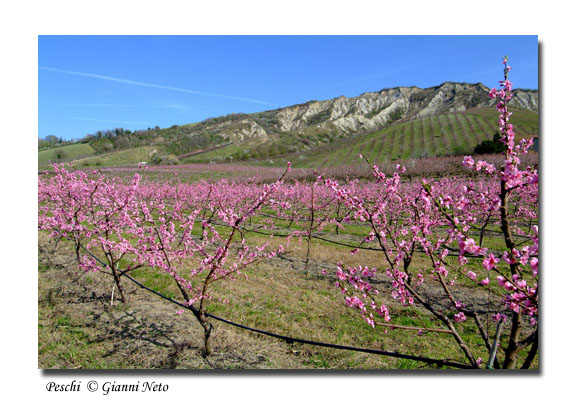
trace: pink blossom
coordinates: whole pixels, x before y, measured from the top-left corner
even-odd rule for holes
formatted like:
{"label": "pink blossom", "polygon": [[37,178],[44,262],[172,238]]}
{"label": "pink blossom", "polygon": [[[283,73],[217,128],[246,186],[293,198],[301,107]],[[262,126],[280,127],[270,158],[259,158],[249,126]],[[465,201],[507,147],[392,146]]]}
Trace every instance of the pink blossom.
{"label": "pink blossom", "polygon": [[539,266],[537,257],[533,257],[530,261],[530,265],[532,270],[532,273],[533,277],[536,277],[538,273]]}
{"label": "pink blossom", "polygon": [[474,159],[470,156],[465,156],[463,160],[463,165],[468,168],[473,168],[475,164],[475,163]]}
{"label": "pink blossom", "polygon": [[480,285],[485,286],[489,285],[490,281],[488,277],[485,278],[481,281],[479,283]]}
{"label": "pink blossom", "polygon": [[458,312],[458,313],[454,315],[454,320],[457,322],[462,322],[466,321],[466,317],[464,313],[462,312]]}
{"label": "pink blossom", "polygon": [[491,253],[488,257],[483,260],[483,267],[487,270],[489,271],[495,268],[497,263],[499,263],[500,260],[497,258]]}

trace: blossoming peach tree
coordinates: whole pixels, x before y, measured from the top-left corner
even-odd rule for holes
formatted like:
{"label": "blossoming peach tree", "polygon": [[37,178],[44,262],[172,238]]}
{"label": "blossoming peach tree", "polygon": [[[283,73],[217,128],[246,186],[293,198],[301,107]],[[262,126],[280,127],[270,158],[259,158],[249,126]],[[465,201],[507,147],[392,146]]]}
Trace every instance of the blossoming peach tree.
{"label": "blossoming peach tree", "polygon": [[[53,238],[65,237],[75,243],[79,268],[87,272],[106,271],[113,276],[121,301],[128,302],[121,278],[142,267],[170,274],[181,294],[183,306],[192,313],[204,330],[204,352],[208,355],[212,350],[210,337],[212,328],[206,312],[206,306],[210,300],[216,298],[226,303],[227,298],[217,298],[213,292],[213,284],[242,277],[244,268],[266,258],[271,258],[283,250],[283,245],[271,249],[266,242],[249,245],[242,230],[243,223],[257,213],[283,183],[283,179],[290,170],[290,162],[287,169],[276,182],[248,188],[220,185],[225,192],[210,192],[212,184],[200,183],[185,187],[178,185],[141,184],[141,176],[137,173],[129,184],[120,184],[96,172],[91,176],[81,171],[68,170],[62,165],[55,165],[53,177],[48,181],[39,180],[39,229],[48,230]],[[210,217],[218,217],[224,226],[213,225],[207,218],[207,211],[212,211]]]}
{"label": "blossoming peach tree", "polygon": [[[423,179],[419,187],[402,184],[401,177],[404,170],[400,165],[394,174],[387,178],[377,166],[373,166],[376,190],[371,199],[328,178],[325,182],[352,211],[350,221],[367,222],[369,231],[363,241],[377,241],[384,258],[384,273],[388,281],[386,288],[377,280],[377,268],[337,266],[337,285],[345,297],[345,303],[359,312],[360,316],[371,326],[384,328],[385,332],[395,329],[407,329],[419,333],[443,333],[451,335],[471,367],[529,368],[538,354],[538,172],[536,166],[521,168],[520,156],[528,153],[533,139],[521,139],[517,144],[508,105],[513,95],[511,83],[508,78],[510,66],[504,57],[504,80],[500,81],[500,90],[492,89],[488,95],[498,101],[500,139],[506,147],[501,167],[467,156],[462,163],[465,167],[486,175],[486,180],[470,181],[460,178],[431,181]],[[403,305],[419,307],[420,314],[437,323],[438,327],[396,325],[390,298]],[[473,344],[462,335],[467,322],[472,322],[484,344]],[[486,303],[480,303],[479,296],[486,296]]]}

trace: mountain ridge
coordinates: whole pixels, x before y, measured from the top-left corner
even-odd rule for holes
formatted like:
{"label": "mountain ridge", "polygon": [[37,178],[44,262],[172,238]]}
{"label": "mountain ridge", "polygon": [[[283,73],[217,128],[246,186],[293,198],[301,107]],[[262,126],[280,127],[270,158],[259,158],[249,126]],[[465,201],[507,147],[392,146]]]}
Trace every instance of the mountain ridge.
{"label": "mountain ridge", "polygon": [[[236,113],[206,119],[197,123],[129,132],[121,130],[107,131],[88,136],[81,142],[91,144],[98,154],[107,151],[117,151],[146,146],[155,146],[148,159],[159,163],[196,160],[205,155],[208,161],[225,161],[267,158],[294,153],[309,152],[325,144],[331,144],[336,140],[367,135],[384,129],[394,124],[476,109],[494,109],[496,101],[488,96],[489,88],[481,83],[474,84],[448,81],[432,87],[424,88],[399,86],[372,92],[366,92],[354,97],[341,96],[326,100],[310,100],[304,103],[255,113]],[[515,89],[509,106],[537,114],[539,107],[539,91],[530,89]]]}
{"label": "mountain ridge", "polygon": [[[336,129],[341,134],[349,134],[353,132],[378,130],[391,123],[403,119],[419,118],[449,112],[463,111],[471,108],[492,106],[496,102],[487,96],[489,89],[481,83],[473,84],[453,82],[446,82],[436,86],[427,88],[411,87],[395,87],[381,90],[377,92],[366,92],[355,97],[341,96],[323,101],[313,100],[278,109],[248,114],[236,114],[245,118],[241,121],[233,120],[216,124],[213,117],[204,121],[210,126],[206,130],[212,129],[233,142],[242,142],[249,138],[262,138],[272,134],[296,132],[302,134],[312,127],[321,128],[325,133]],[[526,90],[518,89],[513,92],[514,96],[510,103],[512,107],[530,110],[534,112],[538,111],[538,90]]]}

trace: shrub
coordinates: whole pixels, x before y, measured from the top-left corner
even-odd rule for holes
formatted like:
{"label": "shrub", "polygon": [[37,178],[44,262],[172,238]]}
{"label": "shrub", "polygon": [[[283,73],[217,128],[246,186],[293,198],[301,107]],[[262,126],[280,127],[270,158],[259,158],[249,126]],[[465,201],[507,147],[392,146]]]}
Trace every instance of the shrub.
{"label": "shrub", "polygon": [[492,140],[486,140],[477,145],[474,150],[474,154],[496,154],[503,153],[506,148],[504,143],[500,139],[500,135],[497,131],[494,135]]}

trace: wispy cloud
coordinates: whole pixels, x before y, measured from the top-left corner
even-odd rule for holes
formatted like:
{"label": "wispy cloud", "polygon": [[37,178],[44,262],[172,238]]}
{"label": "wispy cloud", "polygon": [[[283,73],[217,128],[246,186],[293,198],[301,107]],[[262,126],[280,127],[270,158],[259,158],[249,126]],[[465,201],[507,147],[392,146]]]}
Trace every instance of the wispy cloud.
{"label": "wispy cloud", "polygon": [[59,104],[60,106],[73,107],[102,107],[107,108],[105,107],[120,108],[148,108],[175,109],[188,108],[189,106],[178,104],[156,105],[146,105],[124,104],[117,104],[95,103],[68,103],[64,104]]}
{"label": "wispy cloud", "polygon": [[175,109],[189,108],[189,106],[178,104],[167,104],[169,105],[163,105],[158,107],[161,108],[177,108]]}
{"label": "wispy cloud", "polygon": [[87,103],[67,103],[65,104],[59,104],[60,106],[73,107],[120,107],[139,108],[143,108],[148,107],[143,105],[123,104],[109,104]]}
{"label": "wispy cloud", "polygon": [[39,66],[39,69],[80,76],[112,81],[132,85],[147,87],[162,89],[171,91],[175,91],[199,95],[223,98],[246,102],[268,105],[277,105],[266,101],[247,98],[228,95],[203,92],[193,90],[150,83],[136,81],[112,77],[96,74],[72,71]]}
{"label": "wispy cloud", "polygon": [[99,122],[118,123],[127,124],[148,125],[150,125],[148,123],[144,122],[122,121],[124,120],[114,120],[96,119],[92,118],[72,117],[67,117],[67,119],[76,120],[90,121]]}

